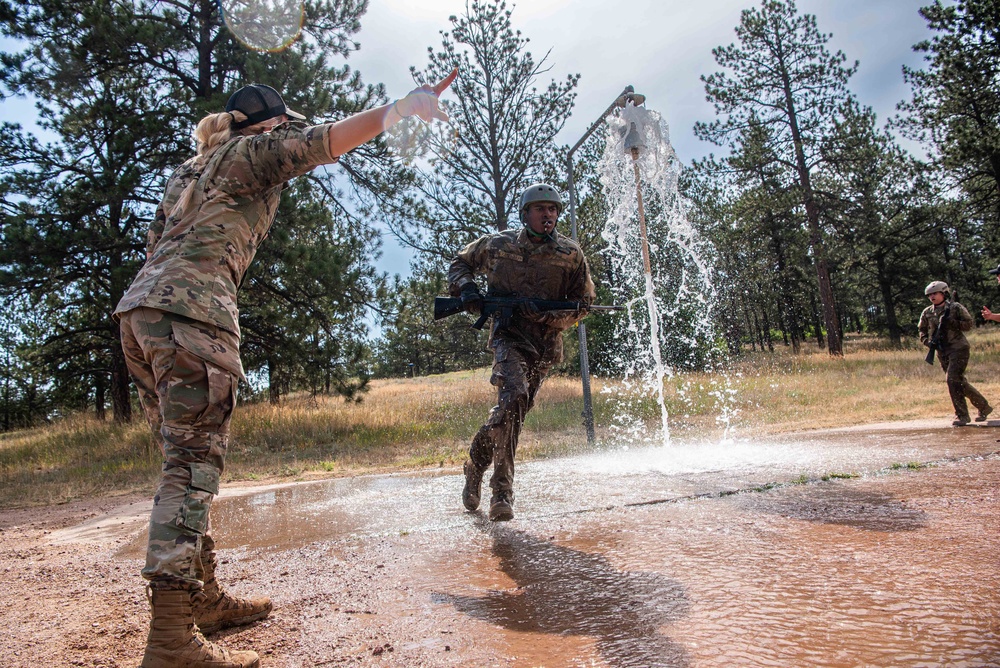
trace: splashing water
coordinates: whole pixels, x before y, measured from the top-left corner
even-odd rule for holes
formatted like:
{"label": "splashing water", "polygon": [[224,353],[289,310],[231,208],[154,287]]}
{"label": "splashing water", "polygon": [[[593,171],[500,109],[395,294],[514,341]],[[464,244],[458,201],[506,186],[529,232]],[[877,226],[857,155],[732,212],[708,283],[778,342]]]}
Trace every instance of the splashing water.
{"label": "splashing water", "polygon": [[279,52],[288,48],[300,38],[305,18],[305,8],[302,0],[219,0],[219,7],[226,26],[237,40],[250,49],[265,52]]}
{"label": "splashing water", "polygon": [[[658,112],[628,104],[619,116],[609,116],[605,148],[598,168],[609,211],[602,235],[608,246],[605,256],[611,277],[611,287],[615,302],[627,305],[627,317],[618,320],[611,365],[622,379],[621,383],[605,386],[604,391],[616,394],[616,410],[611,427],[623,442],[669,444],[670,434],[665,383],[673,380],[680,405],[695,409],[708,400],[718,406],[717,417],[728,433],[734,411],[729,400],[733,394],[726,376],[697,381],[675,377],[675,368],[700,371],[712,366],[717,353],[711,317],[716,295],[712,280],[710,250],[687,219],[686,202],[677,190],[681,167],[670,143],[668,126]],[[649,434],[643,417],[653,413],[652,400],[658,405],[661,426],[658,434]]]}

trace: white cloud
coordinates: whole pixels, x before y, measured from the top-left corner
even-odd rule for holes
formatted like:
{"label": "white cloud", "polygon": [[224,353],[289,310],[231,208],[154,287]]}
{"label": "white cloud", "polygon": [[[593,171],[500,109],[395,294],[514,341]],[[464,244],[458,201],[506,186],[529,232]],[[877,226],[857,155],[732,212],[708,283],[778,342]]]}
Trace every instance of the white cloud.
{"label": "white cloud", "polygon": [[[513,11],[513,25],[531,40],[530,49],[537,58],[550,49],[551,78],[563,79],[569,73],[581,73],[576,107],[559,140],[570,145],[575,142],[627,83],[647,95],[647,105],[666,115],[679,157],[686,162],[713,149],[694,138],[691,130],[697,120],[711,120],[713,112],[705,97],[700,77],[717,69],[710,50],[733,42],[741,11],[760,3],[734,0],[701,0],[695,3],[672,0],[554,0],[517,3]],[[850,84],[862,103],[874,107],[883,121],[893,114],[896,103],[909,95],[900,71],[903,64],[919,65],[920,57],[912,52],[912,45],[927,36],[926,24],[917,12],[926,0],[800,0],[799,11],[816,15],[820,31],[833,34],[830,47],[844,51],[849,61],[860,60],[860,69]],[[440,46],[440,31],[449,29],[448,16],[465,12],[465,0],[437,0],[415,3],[404,0],[374,0],[362,22],[361,51],[351,58],[352,65],[361,70],[367,80],[385,82],[391,96],[401,96],[413,86],[407,70],[411,64],[420,69],[427,63],[427,48]]]}

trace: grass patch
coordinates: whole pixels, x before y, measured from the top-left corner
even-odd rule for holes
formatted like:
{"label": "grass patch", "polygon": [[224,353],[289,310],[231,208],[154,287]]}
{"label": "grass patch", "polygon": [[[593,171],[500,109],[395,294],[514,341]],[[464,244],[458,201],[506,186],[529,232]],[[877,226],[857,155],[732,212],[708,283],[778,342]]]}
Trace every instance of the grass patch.
{"label": "grass patch", "polygon": [[[241,404],[236,411],[224,482],[286,480],[417,468],[459,466],[466,456],[468,443],[497,400],[486,368],[436,376],[375,381],[361,403],[346,403],[334,397],[291,396],[279,408],[264,404]],[[809,345],[797,356],[780,345],[774,353],[755,353],[732,365],[724,374],[691,373],[674,375],[663,385],[672,435],[717,436],[724,427],[717,420],[723,407],[732,413],[731,425],[739,434],[754,435],[923,418],[947,419],[952,413],[942,371],[923,362],[923,349],[911,344],[903,350],[892,350],[873,338],[848,337],[843,358],[833,358]],[[77,498],[154,490],[161,460],[144,423],[117,425],[76,416],[45,428],[0,434],[0,508],[57,503]],[[581,422],[582,394],[580,379],[552,375],[544,384],[522,432],[518,460],[560,456],[586,448]],[[973,350],[968,377],[989,400],[1000,403],[1000,328],[986,328],[970,334]],[[592,397],[599,440],[614,437],[606,428],[621,405],[621,394],[603,391],[619,384],[594,377]],[[626,398],[630,413],[650,425],[659,425],[660,409],[653,397],[638,393]],[[833,473],[823,479],[855,477],[848,473]]]}
{"label": "grass patch", "polygon": [[861,474],[853,473],[832,473],[822,476],[821,479],[823,481],[859,478]]}

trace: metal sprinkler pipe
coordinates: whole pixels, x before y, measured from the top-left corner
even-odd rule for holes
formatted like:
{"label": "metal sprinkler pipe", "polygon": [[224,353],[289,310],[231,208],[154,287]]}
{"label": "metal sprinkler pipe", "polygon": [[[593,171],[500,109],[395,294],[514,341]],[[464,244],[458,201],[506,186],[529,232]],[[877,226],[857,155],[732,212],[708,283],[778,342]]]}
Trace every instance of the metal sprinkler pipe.
{"label": "metal sprinkler pipe", "polygon": [[639,147],[633,146],[629,149],[633,162],[633,167],[635,176],[636,190],[638,209],[638,217],[642,255],[645,275],[652,275],[647,232],[641,186],[640,170],[638,162],[639,156]]}
{"label": "metal sprinkler pipe", "polygon": [[[571,236],[574,241],[578,241],[578,234],[576,216],[576,196],[574,180],[573,155],[607,117],[618,108],[624,108],[629,101],[636,105],[644,104],[645,96],[634,92],[633,86],[627,85],[622,92],[588,129],[567,154],[568,182],[570,202]],[[596,439],[592,404],[588,354],[585,324],[581,321],[578,325],[578,334],[584,407],[583,418],[589,444],[593,444]],[[646,264],[648,272],[649,263],[647,250]],[[638,166],[636,172],[638,176]]]}
{"label": "metal sprinkler pipe", "polygon": [[[659,343],[659,316],[655,301],[648,239],[641,185],[641,175],[639,165],[640,150],[646,146],[636,123],[630,121],[629,129],[624,139],[624,147],[626,154],[631,155],[636,185],[637,207],[641,252],[643,261],[647,295],[647,302],[649,313],[651,338],[650,343],[654,357],[658,362],[661,358]],[[669,436],[663,385],[661,380],[657,386],[657,392],[664,431],[664,445],[668,444]]]}
{"label": "metal sprinkler pipe", "polygon": [[645,148],[644,139],[635,121],[629,121],[629,128],[623,140],[625,152],[632,157],[635,177],[638,206],[638,212],[641,246],[645,274],[651,275],[651,268],[641,187],[640,171],[638,162],[641,149]]}

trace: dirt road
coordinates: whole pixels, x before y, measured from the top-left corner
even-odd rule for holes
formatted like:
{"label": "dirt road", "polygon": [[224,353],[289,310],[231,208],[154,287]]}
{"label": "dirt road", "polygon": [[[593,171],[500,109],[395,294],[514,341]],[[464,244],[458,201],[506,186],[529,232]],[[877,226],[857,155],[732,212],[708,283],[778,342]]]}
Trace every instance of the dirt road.
{"label": "dirt road", "polygon": [[[264,623],[214,636],[230,647],[256,649],[267,667],[339,665],[394,666],[1000,666],[1000,429],[950,429],[935,423],[908,423],[788,436],[763,442],[677,443],[667,448],[623,449],[518,465],[516,520],[498,526],[460,508],[458,471],[435,471],[224,491],[213,510],[214,532],[221,549],[220,579],[236,593],[267,592],[277,609]],[[116,498],[40,509],[5,511],[0,520],[0,566],[5,590],[0,615],[0,666],[138,666],[149,618],[139,572],[148,499]]]}

